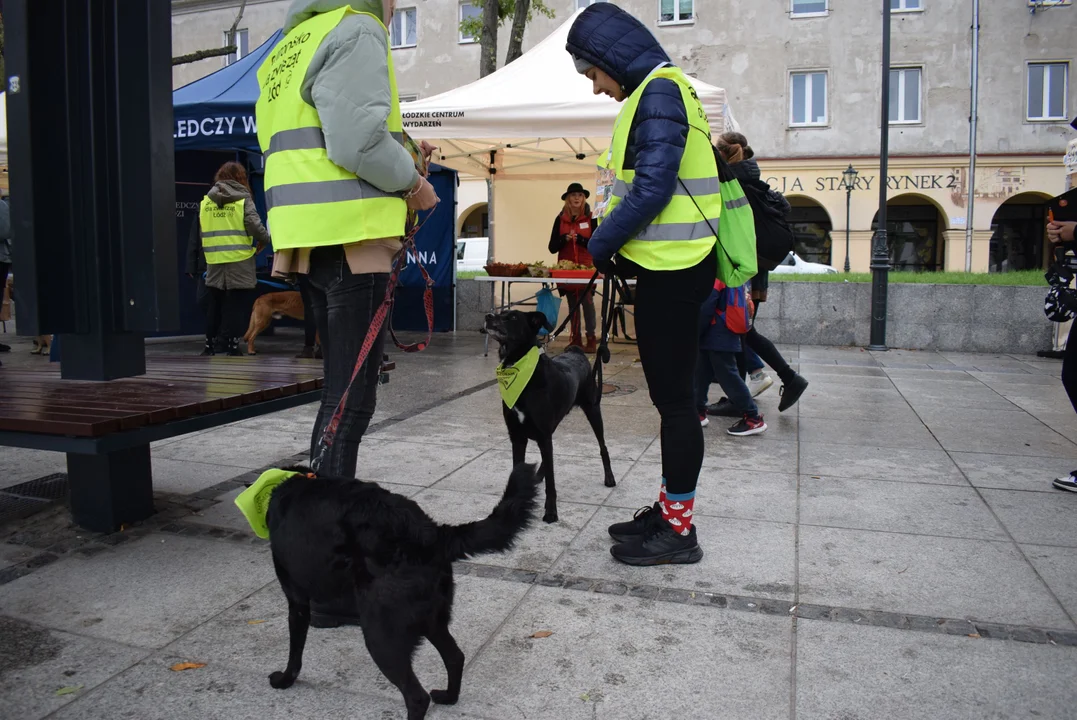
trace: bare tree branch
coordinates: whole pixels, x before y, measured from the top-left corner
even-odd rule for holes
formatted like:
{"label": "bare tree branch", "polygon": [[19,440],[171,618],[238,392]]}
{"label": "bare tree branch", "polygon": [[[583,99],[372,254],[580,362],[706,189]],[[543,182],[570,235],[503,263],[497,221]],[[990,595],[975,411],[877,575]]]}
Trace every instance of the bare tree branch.
{"label": "bare tree branch", "polygon": [[237,52],[238,48],[236,38],[238,27],[243,17],[247,0],[242,0],[236,16],[232,25],[226,33],[226,40],[227,44],[223,47],[201,50],[181,56],[173,57],[171,62],[173,67],[215,57],[227,56]]}

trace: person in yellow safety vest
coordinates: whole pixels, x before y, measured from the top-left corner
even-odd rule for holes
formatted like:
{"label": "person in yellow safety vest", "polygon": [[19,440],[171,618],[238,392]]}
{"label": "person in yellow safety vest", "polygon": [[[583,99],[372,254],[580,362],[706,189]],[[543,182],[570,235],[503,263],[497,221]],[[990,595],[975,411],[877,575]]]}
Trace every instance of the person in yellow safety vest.
{"label": "person in yellow safety vest", "polygon": [[223,329],[227,342],[227,355],[232,356],[244,355],[239,348],[239,338],[246,330],[253,292],[257,284],[254,256],[270,243],[270,236],[263,224],[253,201],[246,171],[238,162],[228,162],[221,166],[215,177],[215,183],[201,203],[199,217],[199,237],[206,264],[207,313],[206,342],[202,355],[214,355],[214,342]]}
{"label": "person in yellow safety vest", "polygon": [[598,269],[636,278],[635,317],[639,354],[652,401],[661,415],[662,482],[657,503],[636,513],[633,520],[612,525],[608,531],[617,543],[610,550],[615,559],[631,565],[648,565],[698,562],[702,557],[693,520],[695,492],[704,452],[704,437],[693,399],[693,379],[698,352],[700,307],[711,291],[716,275],[716,235],[722,209],[717,163],[713,155],[706,113],[686,76],[672,62],[650,31],[633,16],[608,2],[588,6],[571,27],[566,44],[578,71],[593,83],[595,94],[605,94],[624,104],[613,127],[611,147],[599,157],[597,205],[606,203],[588,246]]}
{"label": "person in yellow safety vest", "polygon": [[[395,0],[294,0],[288,9],[281,39],[257,72],[261,90],[255,109],[258,138],[265,160],[265,183],[269,224],[274,236],[274,274],[280,276],[305,275],[322,347],[325,378],[321,406],[311,434],[312,457],[324,430],[349,382],[370,324],[384,297],[394,255],[401,248],[408,211],[431,209],[439,199],[403,143],[403,126],[387,26],[391,24]],[[383,326],[352,389],[333,443],[319,470],[334,477],[355,477],[358,447],[374,412],[385,333]],[[317,628],[355,622],[355,607],[313,607],[311,623]]]}

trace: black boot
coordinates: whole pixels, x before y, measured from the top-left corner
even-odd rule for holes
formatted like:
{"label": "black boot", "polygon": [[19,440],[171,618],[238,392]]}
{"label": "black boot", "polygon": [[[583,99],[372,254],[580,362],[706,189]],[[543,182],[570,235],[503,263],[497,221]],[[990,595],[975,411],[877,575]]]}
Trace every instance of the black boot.
{"label": "black boot", "polygon": [[200,356],[211,356],[215,355],[214,340],[207,338],[205,342],[204,350],[200,354]]}
{"label": "black boot", "polygon": [[228,341],[228,346],[227,355],[234,357],[240,357],[245,354],[240,350],[238,340],[235,338],[230,338]]}
{"label": "black boot", "polygon": [[295,356],[298,359],[314,359],[314,346],[304,346],[300,353]]}

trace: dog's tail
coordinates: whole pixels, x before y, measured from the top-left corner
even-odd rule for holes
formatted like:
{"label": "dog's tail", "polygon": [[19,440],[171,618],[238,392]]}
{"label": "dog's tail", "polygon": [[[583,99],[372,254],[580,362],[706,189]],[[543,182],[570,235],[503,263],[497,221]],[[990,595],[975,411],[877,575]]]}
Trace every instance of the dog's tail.
{"label": "dog's tail", "polygon": [[439,528],[440,540],[444,555],[450,560],[458,560],[482,553],[506,551],[512,547],[518,535],[530,524],[536,503],[538,474],[536,465],[520,463],[513,469],[501,499],[490,515],[482,520],[454,526],[444,525]]}

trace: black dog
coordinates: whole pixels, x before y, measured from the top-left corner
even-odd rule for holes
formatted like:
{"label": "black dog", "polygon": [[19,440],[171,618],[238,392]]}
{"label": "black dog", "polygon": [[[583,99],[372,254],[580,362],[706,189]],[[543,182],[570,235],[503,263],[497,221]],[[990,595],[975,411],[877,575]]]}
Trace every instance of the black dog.
{"label": "black dog", "polygon": [[[403,694],[410,720],[424,719],[430,703],[454,704],[459,696],[465,657],[449,631],[454,588],[452,562],[475,554],[508,550],[530,521],[535,507],[538,479],[535,465],[519,465],[513,469],[501,500],[487,519],[456,526],[438,525],[414,502],[371,483],[352,480],[294,475],[272,491],[267,516],[274,567],[289,607],[289,652],[286,670],[269,675],[272,688],[290,688],[300,671],[312,603],[348,603],[357,608],[366,646],[378,668]],[[442,656],[448,675],[448,688],[427,694],[412,670],[412,656],[422,637],[426,637]],[[306,469],[290,468],[305,474]]]}
{"label": "black dog", "polygon": [[[596,386],[589,358],[580,348],[574,346],[552,360],[542,353],[532,377],[512,409],[502,402],[502,408],[512,446],[514,466],[524,461],[528,439],[536,441],[541,453],[540,473],[545,477],[546,495],[544,521],[550,523],[558,521],[553,462],[553,434],[560,423],[574,407],[579,407],[587,418],[599,443],[606,487],[614,487],[616,483],[604,437],[603,423],[599,404],[601,391]],[[496,315],[487,315],[484,330],[499,343],[499,355],[503,366],[508,367],[517,363],[536,345],[539,329],[553,330],[544,313],[509,310]]]}

